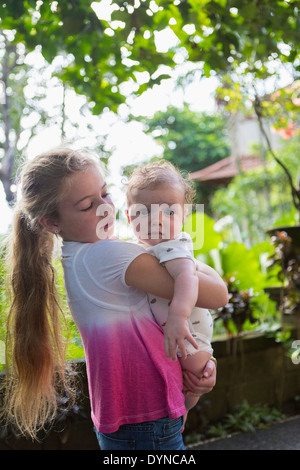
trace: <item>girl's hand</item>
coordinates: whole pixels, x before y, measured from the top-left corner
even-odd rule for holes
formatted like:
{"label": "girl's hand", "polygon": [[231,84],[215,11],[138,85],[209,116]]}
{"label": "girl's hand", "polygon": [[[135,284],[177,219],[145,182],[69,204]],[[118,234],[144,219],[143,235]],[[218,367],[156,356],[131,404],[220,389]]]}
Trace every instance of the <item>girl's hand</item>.
{"label": "girl's hand", "polygon": [[191,372],[183,369],[183,393],[198,397],[210,392],[216,384],[216,365],[214,361],[210,359],[207,363],[200,378],[195,375]]}
{"label": "girl's hand", "polygon": [[186,358],[187,354],[185,344],[185,339],[189,341],[197,350],[198,346],[191,334],[189,330],[187,320],[184,319],[178,316],[169,315],[169,316],[164,329],[164,347],[167,358],[171,358],[173,361],[177,361],[177,347],[180,350],[182,358]]}

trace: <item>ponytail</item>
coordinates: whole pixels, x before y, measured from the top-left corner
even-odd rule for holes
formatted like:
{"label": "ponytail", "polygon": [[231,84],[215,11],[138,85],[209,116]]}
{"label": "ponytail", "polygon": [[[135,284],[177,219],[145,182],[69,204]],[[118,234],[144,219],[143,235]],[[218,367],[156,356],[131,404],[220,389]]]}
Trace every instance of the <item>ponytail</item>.
{"label": "ponytail", "polygon": [[73,374],[65,374],[65,342],[61,333],[63,317],[55,282],[55,273],[52,263],[52,256],[54,241],[54,235],[48,232],[40,225],[39,220],[45,216],[59,219],[58,208],[69,178],[75,173],[84,171],[91,166],[99,167],[100,163],[95,157],[84,151],[76,151],[69,149],[57,149],[37,156],[29,161],[23,170],[21,177],[22,198],[15,214],[13,230],[7,248],[8,281],[10,293],[10,308],[7,323],[7,377],[5,386],[3,414],[7,422],[12,422],[24,434],[36,438],[38,430],[42,428],[56,416],[58,396],[71,386],[67,383]]}
{"label": "ponytail", "polygon": [[5,386],[4,411],[7,420],[14,423],[21,433],[35,438],[38,430],[55,417],[57,409],[57,387],[66,387],[65,380],[65,344],[61,335],[60,320],[61,311],[56,289],[54,269],[52,263],[53,241],[53,235],[45,231],[42,227],[32,231],[27,216],[19,209],[15,215],[13,234],[9,241],[7,254],[8,276],[12,301],[7,322],[7,378]]}

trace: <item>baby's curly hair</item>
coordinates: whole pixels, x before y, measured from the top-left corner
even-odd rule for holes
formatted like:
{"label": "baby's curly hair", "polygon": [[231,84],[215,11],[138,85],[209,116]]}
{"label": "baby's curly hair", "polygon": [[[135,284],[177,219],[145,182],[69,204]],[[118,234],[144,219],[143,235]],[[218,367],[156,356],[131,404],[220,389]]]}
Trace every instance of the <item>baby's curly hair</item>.
{"label": "baby's curly hair", "polygon": [[184,204],[192,204],[195,196],[195,190],[193,186],[193,182],[173,165],[169,161],[161,160],[149,163],[143,166],[136,167],[133,171],[128,181],[126,194],[128,206],[130,204],[132,191],[135,189],[155,189],[162,184],[169,184],[181,186],[184,192]]}

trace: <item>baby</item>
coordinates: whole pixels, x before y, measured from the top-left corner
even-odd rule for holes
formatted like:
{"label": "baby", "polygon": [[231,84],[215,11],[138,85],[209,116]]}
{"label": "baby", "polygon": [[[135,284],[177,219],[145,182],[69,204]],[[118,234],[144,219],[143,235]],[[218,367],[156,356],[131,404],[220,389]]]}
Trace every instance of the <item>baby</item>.
{"label": "baby", "polygon": [[[149,301],[155,319],[164,331],[164,344],[166,355],[174,360],[178,356],[183,369],[190,371],[200,378],[205,365],[212,355],[211,341],[213,329],[213,323],[212,318],[208,310],[195,307],[198,294],[198,278],[196,274],[196,270],[209,275],[211,268],[195,260],[193,256],[193,246],[191,238],[187,233],[181,232],[184,219],[186,215],[184,206],[192,202],[193,191],[188,181],[168,162],[161,161],[149,164],[135,169],[129,181],[127,188],[127,207],[126,214],[139,243],[145,246],[149,252],[163,264],[174,279],[174,294],[171,302],[160,298],[149,295]],[[200,397],[186,395],[186,406],[187,410],[194,407]]]}

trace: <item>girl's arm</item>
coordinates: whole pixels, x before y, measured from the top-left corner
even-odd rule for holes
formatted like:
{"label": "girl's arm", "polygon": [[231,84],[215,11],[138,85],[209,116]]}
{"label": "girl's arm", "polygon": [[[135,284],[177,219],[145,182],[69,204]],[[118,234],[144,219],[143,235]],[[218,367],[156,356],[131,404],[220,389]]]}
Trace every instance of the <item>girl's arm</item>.
{"label": "girl's arm", "polygon": [[[174,280],[163,266],[161,266],[156,258],[149,254],[144,253],[134,259],[128,267],[125,274],[125,281],[127,285],[137,288],[155,296],[161,297],[167,299],[172,299],[174,294]],[[219,275],[211,268],[205,265],[201,266],[201,271],[197,271],[199,283],[198,288],[198,296],[196,306],[204,308],[213,309],[219,308],[225,305],[228,301],[228,293],[225,284]]]}
{"label": "girl's arm", "polygon": [[210,359],[207,363],[202,373],[202,377],[198,377],[189,371],[183,370],[183,392],[186,394],[190,394],[198,397],[205,394],[210,392],[216,384],[216,363]]}
{"label": "girl's arm", "polygon": [[209,309],[216,309],[222,307],[228,303],[228,291],[226,286],[220,275],[211,267],[197,260],[196,261],[196,265],[197,273],[199,281],[198,296],[198,300],[201,304],[197,303],[196,306]]}

